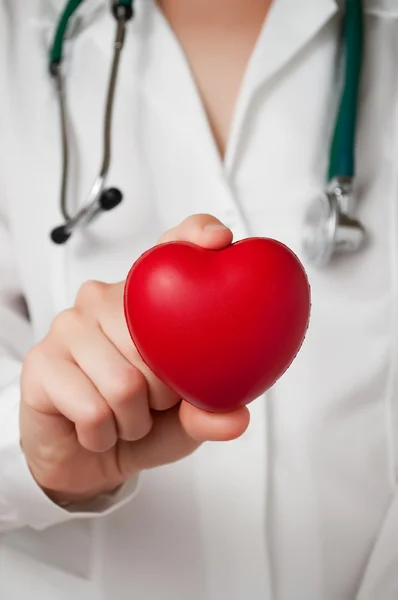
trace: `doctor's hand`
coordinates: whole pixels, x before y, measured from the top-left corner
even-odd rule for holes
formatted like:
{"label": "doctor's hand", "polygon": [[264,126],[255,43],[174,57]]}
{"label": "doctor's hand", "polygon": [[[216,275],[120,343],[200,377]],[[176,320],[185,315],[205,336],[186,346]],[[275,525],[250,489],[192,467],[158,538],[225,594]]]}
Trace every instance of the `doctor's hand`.
{"label": "doctor's hand", "polygon": [[[87,282],[80,289],[73,307],[59,314],[54,320],[46,337],[27,354],[23,365],[21,383],[21,406],[20,413],[21,445],[33,476],[42,489],[56,502],[82,501],[113,490],[140,471],[176,461],[192,453],[203,441],[226,441],[242,436],[249,423],[249,413],[246,406],[228,414],[210,414],[190,405],[162,384],[142,361],[131,340],[125,321],[123,309],[124,282],[113,284]],[[194,215],[164,235],[160,241],[189,241],[207,248],[219,249],[232,243],[232,232],[210,215]]]}

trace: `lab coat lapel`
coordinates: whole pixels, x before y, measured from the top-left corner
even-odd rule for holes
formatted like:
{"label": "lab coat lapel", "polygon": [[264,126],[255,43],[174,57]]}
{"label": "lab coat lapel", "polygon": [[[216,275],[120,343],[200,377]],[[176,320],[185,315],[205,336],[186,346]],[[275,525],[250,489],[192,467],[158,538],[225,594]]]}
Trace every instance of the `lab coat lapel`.
{"label": "lab coat lapel", "polygon": [[275,76],[279,75],[320,30],[338,11],[338,5],[336,0],[273,0],[272,4],[255,47],[248,65],[239,96],[231,129],[229,141],[225,158],[225,166],[227,174],[231,173],[240,143],[242,130],[251,104],[256,97],[258,91],[271,82]]}
{"label": "lab coat lapel", "polygon": [[268,81],[291,61],[329,20],[334,15],[338,12],[338,5],[336,0],[275,0],[272,4],[256,46],[254,50],[246,77],[246,86],[254,90]]}

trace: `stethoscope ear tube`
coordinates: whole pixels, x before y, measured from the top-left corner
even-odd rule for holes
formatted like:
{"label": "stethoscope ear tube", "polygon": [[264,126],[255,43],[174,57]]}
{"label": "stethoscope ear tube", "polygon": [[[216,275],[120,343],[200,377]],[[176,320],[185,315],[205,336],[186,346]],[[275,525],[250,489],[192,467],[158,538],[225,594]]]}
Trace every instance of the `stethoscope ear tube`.
{"label": "stethoscope ear tube", "polygon": [[70,0],[61,16],[50,54],[50,74],[56,79],[61,123],[62,147],[62,178],[60,200],[60,208],[66,223],[53,229],[50,235],[53,242],[59,244],[65,243],[75,230],[93,221],[101,212],[108,211],[116,207],[122,200],[123,196],[120,190],[113,188],[105,189],[105,183],[109,171],[111,159],[111,131],[114,100],[120,57],[124,43],[126,22],[133,16],[132,0],[118,0],[112,4],[112,11],[115,16],[117,24],[113,58],[107,94],[104,122],[104,143],[102,163],[100,168],[100,172],[93,185],[86,203],[74,217],[69,214],[67,208],[68,154],[68,138],[65,95],[62,72],[61,73],[63,43],[68,21],[83,0]]}

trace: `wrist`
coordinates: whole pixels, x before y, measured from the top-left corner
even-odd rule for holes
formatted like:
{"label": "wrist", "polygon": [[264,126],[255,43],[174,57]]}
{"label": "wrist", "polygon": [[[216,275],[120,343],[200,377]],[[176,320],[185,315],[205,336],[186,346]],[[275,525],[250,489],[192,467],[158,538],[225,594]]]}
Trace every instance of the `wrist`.
{"label": "wrist", "polygon": [[63,508],[94,502],[100,497],[112,495],[116,494],[122,486],[121,484],[96,491],[94,491],[83,494],[64,492],[59,492],[47,489],[43,487],[41,488],[51,501]]}
{"label": "wrist", "polygon": [[58,468],[56,474],[49,474],[48,469],[38,468],[25,456],[26,462],[32,476],[36,483],[47,497],[55,504],[61,507],[67,508],[69,506],[83,504],[93,502],[98,498],[116,493],[124,483],[119,480],[110,482],[105,482],[100,486],[95,487],[73,488],[68,489],[64,482],[69,479],[64,470]]}

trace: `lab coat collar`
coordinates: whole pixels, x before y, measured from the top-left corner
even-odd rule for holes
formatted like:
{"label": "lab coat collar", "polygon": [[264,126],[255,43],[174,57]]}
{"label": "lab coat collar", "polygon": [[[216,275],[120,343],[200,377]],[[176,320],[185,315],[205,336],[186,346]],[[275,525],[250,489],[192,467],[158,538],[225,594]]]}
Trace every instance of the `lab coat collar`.
{"label": "lab coat collar", "polygon": [[[240,133],[250,104],[259,88],[270,82],[339,10],[337,0],[274,0],[257,42],[248,66],[237,103],[224,163],[222,165],[199,95],[196,91],[194,82],[182,51],[166,19],[154,0],[136,0],[137,10],[135,34],[141,38],[143,47],[147,45],[148,51],[143,50],[142,58],[147,65],[140,84],[159,110],[167,111],[169,119],[175,121],[176,130],[180,130],[184,134],[194,138],[198,149],[203,149],[209,167],[216,165],[228,173],[232,169],[240,138]],[[153,38],[153,43],[145,44]]]}
{"label": "lab coat collar", "polygon": [[339,0],[274,0],[267,16],[248,65],[238,101],[232,126],[225,161],[227,171],[231,170],[234,163],[244,121],[251,103],[259,90],[272,83],[273,78],[281,73],[331,18],[339,12]]}
{"label": "lab coat collar", "polygon": [[246,75],[246,85],[255,91],[257,87],[269,81],[275,74],[280,72],[317,33],[339,10],[339,2],[335,0],[274,0],[269,11],[251,58]]}
{"label": "lab coat collar", "polygon": [[[286,57],[289,53],[289,41],[297,41],[311,29],[323,17],[327,16],[327,12],[336,9],[337,5],[341,5],[344,0],[274,0],[264,28],[268,31],[270,21],[279,20],[282,16],[288,28],[285,32],[294,34],[291,40],[285,38],[281,41],[278,37],[278,43],[273,49],[272,55],[275,55],[275,49],[280,45],[284,47]],[[110,0],[84,0],[76,12],[75,18],[84,24],[90,24],[94,18],[105,12],[110,6]],[[46,21],[50,21],[54,25],[65,7],[67,0],[41,0],[41,17]],[[138,12],[145,10],[158,10],[155,0],[135,0],[134,5],[138,7]],[[388,4],[392,0],[367,0],[371,5]]]}

